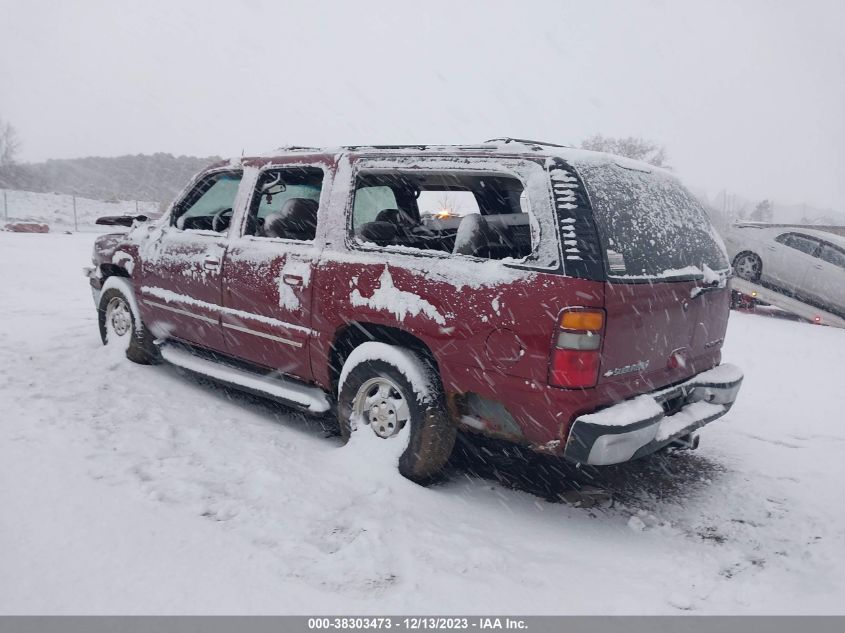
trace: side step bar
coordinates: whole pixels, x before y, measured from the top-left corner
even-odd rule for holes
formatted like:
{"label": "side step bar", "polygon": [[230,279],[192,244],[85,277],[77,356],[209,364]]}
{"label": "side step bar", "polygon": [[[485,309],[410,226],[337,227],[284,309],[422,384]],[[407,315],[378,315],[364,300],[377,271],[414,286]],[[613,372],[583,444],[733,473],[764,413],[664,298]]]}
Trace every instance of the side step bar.
{"label": "side step bar", "polygon": [[160,349],[163,360],[182,369],[208,377],[234,387],[278,400],[309,412],[320,413],[330,410],[330,404],[324,391],[320,388],[298,383],[281,376],[275,377],[260,374],[192,354],[189,350],[183,347],[165,343]]}

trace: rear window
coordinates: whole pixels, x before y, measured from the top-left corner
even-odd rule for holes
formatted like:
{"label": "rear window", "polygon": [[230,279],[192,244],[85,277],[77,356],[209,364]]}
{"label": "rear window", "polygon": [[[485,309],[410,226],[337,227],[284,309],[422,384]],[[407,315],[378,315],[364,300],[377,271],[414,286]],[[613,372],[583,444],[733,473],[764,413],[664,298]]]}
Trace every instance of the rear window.
{"label": "rear window", "polygon": [[704,209],[697,199],[674,178],[661,172],[649,172],[612,163],[589,163],[577,165],[588,193],[605,255],[607,277],[618,280],[687,279],[700,278],[706,274],[706,268],[719,272],[728,271],[729,265],[723,243],[715,231]]}

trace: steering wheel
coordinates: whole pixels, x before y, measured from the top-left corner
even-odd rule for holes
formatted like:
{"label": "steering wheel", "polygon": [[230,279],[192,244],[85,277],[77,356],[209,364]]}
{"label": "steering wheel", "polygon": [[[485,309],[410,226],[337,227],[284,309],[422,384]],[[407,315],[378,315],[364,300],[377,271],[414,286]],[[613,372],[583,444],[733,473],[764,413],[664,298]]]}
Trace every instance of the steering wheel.
{"label": "steering wheel", "polygon": [[216,232],[221,232],[229,226],[233,212],[233,208],[224,208],[215,213],[212,219],[212,230]]}

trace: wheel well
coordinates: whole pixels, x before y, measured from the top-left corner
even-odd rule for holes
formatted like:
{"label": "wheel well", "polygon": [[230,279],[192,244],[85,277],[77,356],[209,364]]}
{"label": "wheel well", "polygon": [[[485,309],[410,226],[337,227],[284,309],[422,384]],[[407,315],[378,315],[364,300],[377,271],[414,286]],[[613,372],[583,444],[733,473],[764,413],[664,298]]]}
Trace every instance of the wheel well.
{"label": "wheel well", "polygon": [[373,341],[381,342],[400,346],[414,350],[439,373],[437,361],[430,349],[422,340],[406,331],[388,326],[378,324],[355,322],[351,322],[337,331],[331,347],[329,358],[329,369],[332,391],[336,393],[339,377],[345,360],[354,348],[366,342]]}
{"label": "wheel well", "polygon": [[131,276],[125,268],[111,263],[100,264],[100,269],[103,279],[113,276],[125,277],[126,278],[131,278]]}

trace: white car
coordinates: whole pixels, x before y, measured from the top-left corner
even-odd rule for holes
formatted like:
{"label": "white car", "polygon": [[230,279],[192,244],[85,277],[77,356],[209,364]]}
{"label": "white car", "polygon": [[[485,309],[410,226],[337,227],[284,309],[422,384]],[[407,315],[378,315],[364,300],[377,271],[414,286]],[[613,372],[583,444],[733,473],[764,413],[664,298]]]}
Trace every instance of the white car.
{"label": "white car", "polygon": [[829,232],[797,227],[776,227],[756,225],[738,225],[731,227],[725,236],[726,246],[736,275],[747,280],[780,290],[801,300],[841,316],[845,315],[845,238]]}

